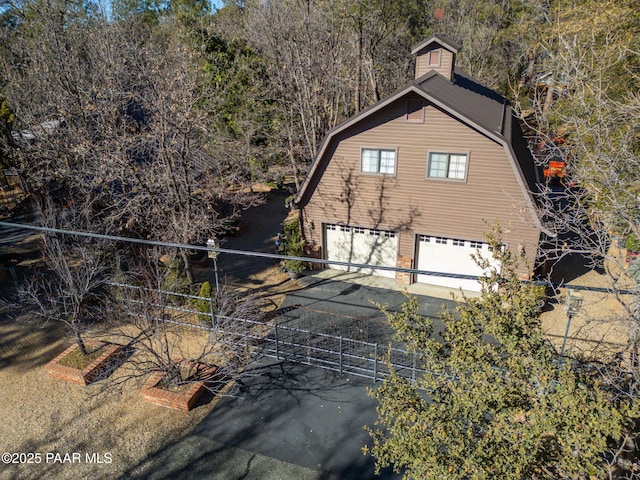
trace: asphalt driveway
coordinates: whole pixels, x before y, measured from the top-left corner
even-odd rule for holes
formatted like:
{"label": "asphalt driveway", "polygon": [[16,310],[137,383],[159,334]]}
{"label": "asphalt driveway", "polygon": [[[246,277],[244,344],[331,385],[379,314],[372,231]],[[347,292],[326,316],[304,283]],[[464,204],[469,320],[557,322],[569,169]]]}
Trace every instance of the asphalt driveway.
{"label": "asphalt driveway", "polygon": [[[401,477],[388,469],[376,477],[372,457],[363,455],[362,446],[371,444],[365,425],[373,426],[376,420],[376,402],[367,395],[367,389],[374,387],[373,380],[264,357],[250,366],[247,376],[237,383],[231,395],[220,398],[210,413],[189,436],[158,452],[126,474],[124,478],[162,479],[166,478],[211,479],[302,480],[311,479],[346,480],[394,479]],[[398,310],[406,299],[402,292],[308,276],[290,284],[278,323],[325,333],[338,334],[387,345],[392,333],[383,315],[371,301],[387,305],[390,310]],[[286,214],[276,194],[270,194],[268,203],[245,216],[250,229],[242,235],[228,240],[226,247],[271,252],[274,238]],[[228,279],[252,283],[254,288],[261,288],[259,273],[271,270],[275,262],[267,259],[221,255],[219,266],[221,274]],[[421,313],[436,319],[443,305],[454,307],[453,301],[420,296]]]}
{"label": "asphalt driveway", "polygon": [[[372,444],[364,425],[373,426],[377,418],[375,400],[368,396],[367,390],[375,386],[371,379],[344,375],[329,370],[265,358],[255,363],[233,396],[222,398],[209,415],[198,427],[194,434],[239,450],[255,454],[316,472],[317,478],[333,478],[347,480],[390,479],[401,478],[388,469],[375,476],[373,457],[363,455],[361,447]],[[330,281],[309,276],[300,280],[301,289],[287,294],[283,305],[286,313],[278,319],[279,323],[290,322],[301,328],[312,327],[317,330],[335,332],[336,328],[350,328],[354,320],[360,324],[367,323],[367,335],[386,344],[390,339],[391,332],[382,313],[372,304],[371,299],[386,305],[392,310],[398,310],[407,298],[400,292],[351,283]],[[421,314],[437,317],[443,304],[453,308],[453,301],[420,296]],[[309,318],[313,318],[313,325],[307,323]],[[286,306],[298,307],[287,311]]]}
{"label": "asphalt driveway", "polygon": [[227,445],[316,471],[319,478],[338,478],[348,480],[384,479],[399,478],[387,471],[379,477],[374,476],[374,465],[372,457],[363,455],[361,448],[370,442],[363,425],[373,425],[376,418],[374,400],[367,396],[367,387],[373,387],[372,382],[302,365],[264,359],[256,364],[252,369],[250,377],[243,381],[236,398],[227,397],[222,399],[207,418],[200,424],[195,433]]}

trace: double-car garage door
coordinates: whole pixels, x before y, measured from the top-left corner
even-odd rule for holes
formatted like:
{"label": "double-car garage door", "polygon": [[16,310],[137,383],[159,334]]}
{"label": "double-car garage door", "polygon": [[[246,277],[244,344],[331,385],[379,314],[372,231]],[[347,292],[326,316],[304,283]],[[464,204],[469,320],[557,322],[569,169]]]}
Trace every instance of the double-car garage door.
{"label": "double-car garage door", "polygon": [[[481,290],[478,280],[460,278],[456,275],[482,276],[486,273],[476,263],[471,254],[479,253],[485,258],[491,258],[487,243],[467,240],[425,235],[419,235],[416,240],[416,268],[423,271],[446,273],[451,277],[428,274],[419,274],[415,277],[417,282],[475,291]],[[398,251],[398,232],[378,229],[329,224],[325,226],[325,246],[328,260],[377,266],[396,266]],[[389,270],[356,268],[339,265],[334,265],[330,267],[395,278],[395,272]]]}

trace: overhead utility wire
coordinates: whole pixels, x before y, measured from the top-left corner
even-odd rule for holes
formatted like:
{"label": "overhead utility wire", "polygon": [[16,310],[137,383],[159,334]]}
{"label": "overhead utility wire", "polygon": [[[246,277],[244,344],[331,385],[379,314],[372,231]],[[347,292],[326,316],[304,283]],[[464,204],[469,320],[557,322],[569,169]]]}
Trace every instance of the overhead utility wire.
{"label": "overhead utility wire", "polygon": [[[332,260],[293,256],[262,252],[255,252],[214,247],[150,240],[80,231],[60,229],[26,224],[22,224],[0,221],[0,226],[74,236],[155,246],[238,255],[286,260],[295,260],[312,263],[391,271],[459,279],[478,280],[481,276],[428,271],[416,269],[355,263]],[[562,288],[570,288],[574,290],[591,291],[606,293],[617,293],[625,295],[635,295],[639,292],[626,289],[611,289],[603,287],[559,284],[548,281],[521,280],[524,283],[550,287],[555,289]]]}

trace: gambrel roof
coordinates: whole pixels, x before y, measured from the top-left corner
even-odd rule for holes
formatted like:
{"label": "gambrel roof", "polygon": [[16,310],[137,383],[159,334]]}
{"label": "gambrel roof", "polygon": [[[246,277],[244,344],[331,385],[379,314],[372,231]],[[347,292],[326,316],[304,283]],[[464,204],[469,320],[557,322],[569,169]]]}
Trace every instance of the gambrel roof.
{"label": "gambrel roof", "polygon": [[296,199],[296,203],[302,206],[309,200],[317,184],[319,172],[323,171],[322,163],[331,160],[325,157],[325,151],[336,135],[391,104],[412,93],[422,96],[425,100],[472,128],[502,145],[505,149],[512,166],[516,171],[516,176],[533,210],[534,204],[531,192],[535,191],[539,180],[534,161],[524,139],[513,111],[508,101],[496,92],[484,86],[469,76],[459,71],[454,74],[452,82],[437,73],[432,71],[412,81],[400,90],[365,109],[330,130],[322,143],[308,175]]}

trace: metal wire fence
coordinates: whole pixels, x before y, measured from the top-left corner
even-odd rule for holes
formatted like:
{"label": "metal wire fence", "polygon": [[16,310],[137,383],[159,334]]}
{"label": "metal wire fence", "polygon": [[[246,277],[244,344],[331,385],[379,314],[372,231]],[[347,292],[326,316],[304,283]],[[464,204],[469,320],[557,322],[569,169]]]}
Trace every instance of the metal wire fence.
{"label": "metal wire fence", "polygon": [[[193,299],[202,303],[203,297],[164,291],[156,291],[166,297],[173,297],[173,301],[157,304],[169,315],[163,315],[161,320],[167,323],[216,333],[216,339],[252,350],[259,356],[298,363],[346,374],[368,378],[375,382],[388,376],[391,368],[399,375],[414,382],[423,371],[416,366],[416,356],[399,347],[384,343],[374,342],[302,328],[291,324],[290,318],[283,318],[284,313],[290,314],[297,309],[295,306],[277,310],[258,319],[232,318],[215,314],[214,299],[209,298],[210,306],[209,312],[203,312],[193,307]],[[329,312],[311,311],[301,308],[299,313],[308,316],[337,315]],[[110,283],[111,287],[133,290],[140,290],[142,288],[124,284]],[[122,295],[130,304],[140,304],[143,300],[137,300],[134,295]]]}

